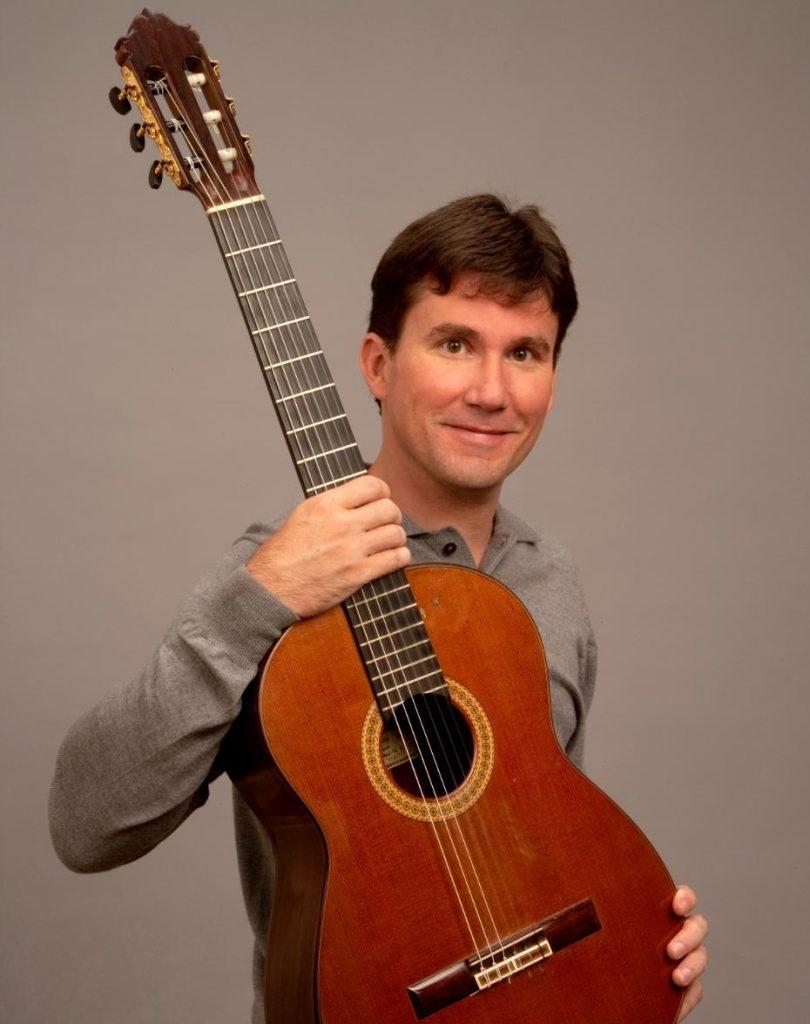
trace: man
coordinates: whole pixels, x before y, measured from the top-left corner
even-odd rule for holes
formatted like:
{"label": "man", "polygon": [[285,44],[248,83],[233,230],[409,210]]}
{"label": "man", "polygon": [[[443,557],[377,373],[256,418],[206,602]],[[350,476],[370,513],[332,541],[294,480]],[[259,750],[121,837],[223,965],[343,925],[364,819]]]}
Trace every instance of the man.
{"label": "man", "polygon": [[[552,406],[560,347],[578,304],[566,252],[550,224],[531,206],[511,213],[497,197],[484,195],[459,199],[409,225],[392,243],[375,271],[369,329],[361,346],[361,371],[381,411],[382,445],[368,473],[302,502],[282,522],[251,528],[196,588],[141,676],[107,696],[72,727],[60,750],[51,798],[52,836],[59,855],[74,871],[102,870],[137,858],[157,844],[207,799],[218,747],[240,707],[240,698],[266,652],[289,624],[337,605],[364,584],[411,562],[453,561],[489,572],[516,592],[531,611],[543,636],[548,661],[555,732],[572,761],[582,764],[585,718],[594,690],[596,647],[575,567],[564,549],[498,504],[503,481],[528,455]],[[256,937],[254,1022],[261,1023],[264,950],[273,866],[272,851],[255,817],[235,792],[235,824],[246,905]],[[687,989],[681,1019],[700,1001],[707,923],[698,915],[688,917],[667,951],[678,964],[672,977]],[[695,906],[694,892],[681,886],[673,899],[676,913],[686,916]]]}

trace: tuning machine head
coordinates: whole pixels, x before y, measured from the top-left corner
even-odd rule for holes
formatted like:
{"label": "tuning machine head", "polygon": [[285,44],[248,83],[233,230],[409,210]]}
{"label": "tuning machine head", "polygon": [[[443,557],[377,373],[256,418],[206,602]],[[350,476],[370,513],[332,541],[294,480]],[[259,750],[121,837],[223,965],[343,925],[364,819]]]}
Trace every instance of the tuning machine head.
{"label": "tuning machine head", "polygon": [[153,189],[158,189],[162,184],[164,173],[164,162],[160,160],[155,160],[151,165],[148,176],[148,180],[149,186]]}
{"label": "tuning machine head", "polygon": [[128,96],[126,87],[122,88],[114,85],[110,90],[108,95],[111,104],[114,110],[121,115],[125,115],[131,111],[131,104]]}
{"label": "tuning machine head", "polygon": [[139,153],[144,151],[146,140],[147,131],[145,126],[137,122],[131,126],[129,136],[130,145],[134,152]]}

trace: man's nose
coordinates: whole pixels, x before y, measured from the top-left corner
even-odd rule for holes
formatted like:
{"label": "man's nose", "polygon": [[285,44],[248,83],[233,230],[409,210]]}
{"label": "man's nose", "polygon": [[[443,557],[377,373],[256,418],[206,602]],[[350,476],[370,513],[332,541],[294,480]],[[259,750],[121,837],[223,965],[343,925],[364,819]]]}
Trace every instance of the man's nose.
{"label": "man's nose", "polygon": [[489,358],[481,361],[476,367],[465,396],[467,402],[472,405],[490,410],[504,409],[508,403],[508,397],[503,364],[501,358]]}

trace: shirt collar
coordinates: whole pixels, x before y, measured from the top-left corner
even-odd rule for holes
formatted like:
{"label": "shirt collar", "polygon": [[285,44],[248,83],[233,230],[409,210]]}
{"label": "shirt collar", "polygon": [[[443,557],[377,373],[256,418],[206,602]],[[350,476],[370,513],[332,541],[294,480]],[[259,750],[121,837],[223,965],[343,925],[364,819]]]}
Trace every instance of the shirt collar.
{"label": "shirt collar", "polygon": [[[503,538],[504,543],[511,540],[516,542],[537,543],[540,538],[540,534],[521,518],[507,509],[499,503],[496,508],[492,539]],[[408,537],[426,537],[442,532],[442,530],[430,531],[425,529],[404,513],[402,523]]]}

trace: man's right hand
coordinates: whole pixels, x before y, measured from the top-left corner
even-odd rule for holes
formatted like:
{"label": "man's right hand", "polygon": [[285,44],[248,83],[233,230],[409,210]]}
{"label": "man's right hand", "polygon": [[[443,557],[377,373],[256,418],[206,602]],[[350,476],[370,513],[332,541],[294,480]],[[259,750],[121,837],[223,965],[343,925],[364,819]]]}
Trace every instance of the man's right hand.
{"label": "man's right hand", "polygon": [[365,475],[305,500],[296,507],[277,532],[267,539],[246,563],[247,570],[301,618],[313,616],[338,604],[369,581],[406,566],[411,558],[399,508],[391,499],[389,486],[377,477]]}

